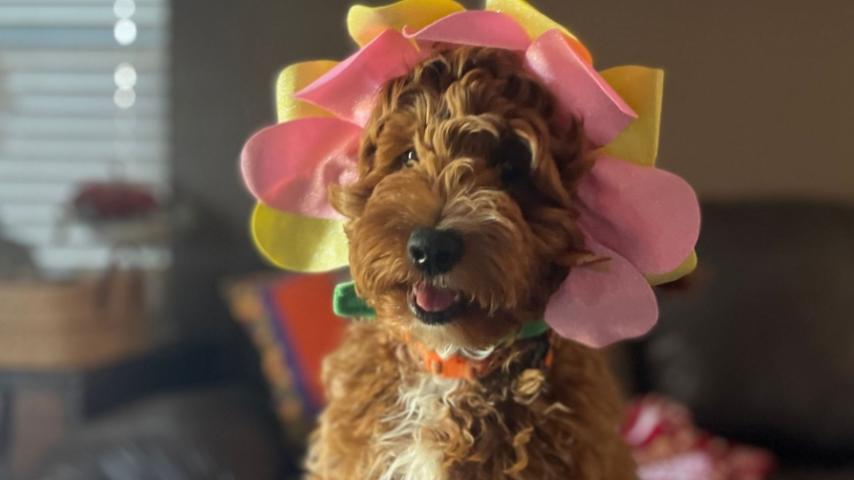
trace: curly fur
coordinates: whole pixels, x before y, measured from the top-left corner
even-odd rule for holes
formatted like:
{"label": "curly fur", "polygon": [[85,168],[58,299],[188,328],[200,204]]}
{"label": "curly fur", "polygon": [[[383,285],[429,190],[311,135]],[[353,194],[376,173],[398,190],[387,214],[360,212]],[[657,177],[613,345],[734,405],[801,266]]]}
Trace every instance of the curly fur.
{"label": "curly fur", "polygon": [[[599,353],[568,341],[551,338],[554,361],[549,369],[534,361],[537,341],[521,341],[496,347],[500,368],[477,380],[447,380],[426,372],[405,339],[410,337],[437,350],[490,348],[525,323],[541,317],[548,298],[573,266],[590,259],[576,223],[575,185],[590,166],[582,125],[557,122],[552,96],[525,72],[518,54],[495,49],[460,47],[444,49],[383,88],[361,144],[358,180],[332,192],[332,204],[349,219],[345,227],[350,243],[351,269],[359,294],[377,310],[377,322],[352,324],[341,348],[325,360],[324,379],[329,403],[312,438],[307,465],[310,479],[353,479],[410,480],[435,479],[635,479],[633,461],[619,437],[620,404],[617,390]],[[451,272],[429,279],[409,264],[405,247],[410,233],[419,226],[452,228],[462,234],[466,253]],[[413,284],[424,281],[460,291],[470,302],[458,319],[444,326],[428,326],[415,319],[408,308],[408,294]],[[406,164],[400,157],[411,149],[417,153],[418,161]]]}

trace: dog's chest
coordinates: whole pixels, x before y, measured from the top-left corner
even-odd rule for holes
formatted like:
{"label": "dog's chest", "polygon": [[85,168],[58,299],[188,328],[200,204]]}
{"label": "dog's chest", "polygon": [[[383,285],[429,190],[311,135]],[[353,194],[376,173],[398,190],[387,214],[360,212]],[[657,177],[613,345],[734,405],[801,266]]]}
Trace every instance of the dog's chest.
{"label": "dog's chest", "polygon": [[438,427],[442,421],[447,419],[451,412],[453,395],[461,384],[461,380],[445,379],[428,373],[418,374],[415,381],[400,386],[398,404],[394,413],[386,417],[383,421],[389,428],[379,439],[380,448],[384,452],[382,466],[383,471],[379,478],[383,480],[447,480],[447,473],[442,469],[443,457],[441,446],[436,444],[430,432]]}

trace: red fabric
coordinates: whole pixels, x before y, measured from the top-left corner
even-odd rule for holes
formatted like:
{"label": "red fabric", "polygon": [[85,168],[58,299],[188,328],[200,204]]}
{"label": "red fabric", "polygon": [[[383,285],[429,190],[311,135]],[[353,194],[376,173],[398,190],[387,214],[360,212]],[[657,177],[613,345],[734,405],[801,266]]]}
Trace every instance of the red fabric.
{"label": "red fabric", "polygon": [[650,395],[636,400],[628,410],[623,432],[624,437],[631,447],[639,468],[638,473],[641,480],[763,480],[774,470],[775,461],[772,455],[764,450],[733,443],[700,430],[693,423],[690,412],[682,405],[663,397]]}

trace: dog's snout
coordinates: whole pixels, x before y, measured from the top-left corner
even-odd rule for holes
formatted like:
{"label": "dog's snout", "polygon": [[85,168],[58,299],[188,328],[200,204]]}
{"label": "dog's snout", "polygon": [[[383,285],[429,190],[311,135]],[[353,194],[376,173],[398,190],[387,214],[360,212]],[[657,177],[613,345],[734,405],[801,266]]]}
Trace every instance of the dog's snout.
{"label": "dog's snout", "polygon": [[462,256],[464,243],[461,235],[453,230],[438,229],[421,227],[415,229],[409,237],[407,248],[410,259],[418,269],[429,275],[437,275],[449,272]]}

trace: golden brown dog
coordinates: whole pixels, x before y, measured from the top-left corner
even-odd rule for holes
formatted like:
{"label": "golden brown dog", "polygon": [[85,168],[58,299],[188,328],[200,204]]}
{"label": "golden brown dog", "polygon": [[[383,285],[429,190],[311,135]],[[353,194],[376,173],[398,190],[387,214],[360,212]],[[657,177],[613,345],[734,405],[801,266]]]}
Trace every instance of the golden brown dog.
{"label": "golden brown dog", "polygon": [[634,462],[619,435],[621,412],[618,391],[599,352],[548,334],[513,341],[523,325],[541,319],[547,300],[574,264],[591,260],[576,222],[575,184],[590,166],[581,124],[558,126],[552,96],[526,73],[517,54],[504,50],[458,47],[439,50],[407,75],[383,87],[361,145],[358,180],[332,192],[332,203],[347,219],[351,269],[359,295],[377,310],[377,321],[353,323],[341,347],[325,361],[324,376],[328,405],[313,436],[307,464],[309,478],[321,480],[370,479],[395,480],[459,479],[620,480],[636,478]]}

